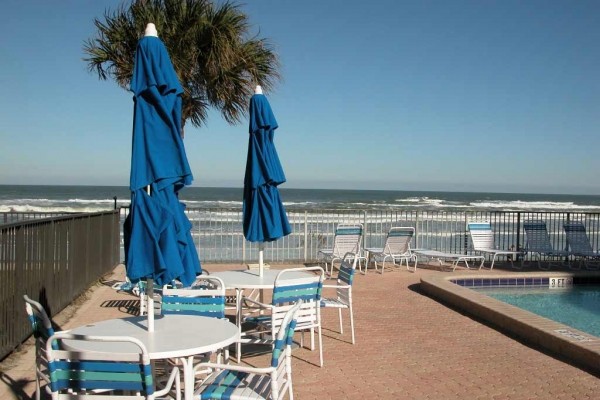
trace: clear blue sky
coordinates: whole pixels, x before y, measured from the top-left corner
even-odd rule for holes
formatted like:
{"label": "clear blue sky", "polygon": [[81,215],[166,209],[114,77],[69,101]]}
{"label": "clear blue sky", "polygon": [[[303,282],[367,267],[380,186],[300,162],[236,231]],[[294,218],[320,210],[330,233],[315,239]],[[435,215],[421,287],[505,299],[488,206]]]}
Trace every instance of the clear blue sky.
{"label": "clear blue sky", "polygon": [[[283,80],[273,93],[267,94],[279,123],[275,141],[288,179],[284,187],[415,190],[487,191],[600,194],[600,22],[600,1],[504,0],[493,1],[415,0],[332,1],[316,0],[254,0],[242,5],[256,31],[271,39],[281,59]],[[82,0],[38,1],[3,0],[0,21],[0,143],[0,184],[59,184],[128,185],[133,105],[131,94],[87,71],[82,48],[83,42],[95,34],[93,19],[123,2],[115,0]],[[215,111],[201,130],[187,125],[185,143],[197,186],[242,186],[247,144],[247,121],[231,127]]]}

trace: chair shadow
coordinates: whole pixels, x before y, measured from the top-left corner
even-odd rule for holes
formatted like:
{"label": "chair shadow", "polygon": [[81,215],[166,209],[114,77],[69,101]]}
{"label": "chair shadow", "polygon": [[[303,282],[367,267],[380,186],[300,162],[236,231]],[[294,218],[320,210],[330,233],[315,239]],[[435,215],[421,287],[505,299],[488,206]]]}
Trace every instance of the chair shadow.
{"label": "chair shadow", "polygon": [[[12,392],[16,399],[23,400],[33,400],[35,393],[30,396],[25,392],[24,388],[28,385],[34,382],[29,380],[23,379],[15,380],[4,372],[0,372],[0,380],[6,384],[10,387]],[[42,388],[43,391],[43,385]]]}
{"label": "chair shadow", "polygon": [[107,308],[118,308],[120,312],[134,316],[138,316],[140,312],[140,301],[138,298],[137,300],[133,299],[129,300],[118,299],[116,300],[107,300],[102,303],[100,307]]}

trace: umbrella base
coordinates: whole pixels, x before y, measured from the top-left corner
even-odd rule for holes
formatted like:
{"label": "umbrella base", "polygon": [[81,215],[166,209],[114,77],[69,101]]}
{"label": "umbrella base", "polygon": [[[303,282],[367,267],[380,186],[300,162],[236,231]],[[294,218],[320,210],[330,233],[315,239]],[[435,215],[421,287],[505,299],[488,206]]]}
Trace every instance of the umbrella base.
{"label": "umbrella base", "polygon": [[[259,264],[257,263],[253,264],[247,264],[248,269],[251,270],[258,270],[259,268]],[[265,264],[267,263],[263,264],[263,269],[266,270],[270,269],[270,264]]]}

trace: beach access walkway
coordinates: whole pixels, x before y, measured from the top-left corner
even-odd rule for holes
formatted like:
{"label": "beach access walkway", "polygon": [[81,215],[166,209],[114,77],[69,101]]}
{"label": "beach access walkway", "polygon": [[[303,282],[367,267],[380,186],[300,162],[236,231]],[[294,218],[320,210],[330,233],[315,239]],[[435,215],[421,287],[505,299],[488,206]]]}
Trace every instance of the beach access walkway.
{"label": "beach access walkway", "polygon": [[[600,379],[592,374],[531,348],[424,295],[419,289],[420,278],[427,274],[446,274],[438,269],[424,267],[414,273],[402,270],[382,274],[370,272],[366,275],[357,275],[354,287],[356,346],[350,343],[349,325],[343,336],[338,333],[337,311],[327,309],[323,311],[324,339],[324,368],[318,368],[319,352],[302,348],[293,350],[293,381],[295,398],[299,400],[326,399],[518,399],[597,399],[600,392]],[[129,294],[116,292],[110,285],[124,279],[124,268],[119,266],[72,305],[53,318],[64,330],[96,321],[128,316],[135,310],[137,299]],[[35,390],[34,375],[34,354],[31,339],[0,364],[0,399],[32,399]],[[269,364],[269,355],[244,358],[242,362],[257,366]],[[209,271],[245,268],[238,265],[203,265]],[[500,273],[503,265],[497,265],[492,273]],[[454,275],[471,272],[458,268]],[[483,276],[490,271],[476,272]]]}

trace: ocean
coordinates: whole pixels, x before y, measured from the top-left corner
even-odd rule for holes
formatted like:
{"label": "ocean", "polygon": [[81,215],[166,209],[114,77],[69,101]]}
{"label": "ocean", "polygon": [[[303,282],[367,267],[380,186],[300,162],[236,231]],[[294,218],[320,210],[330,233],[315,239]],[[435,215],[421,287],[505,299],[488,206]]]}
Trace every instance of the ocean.
{"label": "ocean", "polygon": [[[523,211],[600,212],[600,196],[592,195],[497,193],[414,191],[301,189],[290,189],[283,187],[280,191],[287,210],[391,210],[480,211]],[[122,186],[54,186],[0,185],[0,212],[94,212],[114,209],[115,203],[119,207],[129,205],[130,195],[128,187]],[[188,209],[212,209],[217,208],[242,209],[242,188],[187,187],[181,191],[180,196]]]}

